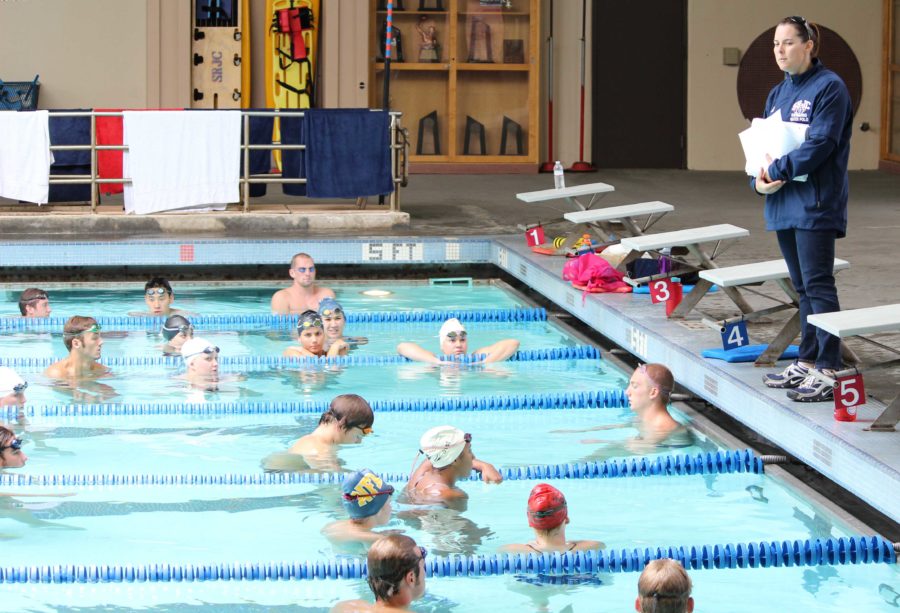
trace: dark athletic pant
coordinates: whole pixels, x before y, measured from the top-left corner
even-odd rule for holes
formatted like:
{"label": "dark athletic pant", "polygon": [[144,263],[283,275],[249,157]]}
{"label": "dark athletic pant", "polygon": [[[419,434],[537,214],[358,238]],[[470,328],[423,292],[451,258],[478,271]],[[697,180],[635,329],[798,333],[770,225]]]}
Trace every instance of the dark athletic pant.
{"label": "dark athletic pant", "polygon": [[799,360],[815,363],[817,369],[823,368],[840,370],[842,365],[840,339],[814,326],[807,324],[808,314],[834,312],[840,310],[833,272],[836,232],[832,230],[813,230],[791,229],[777,231],[777,238],[782,254],[786,261],[792,282],[799,295],[799,307],[801,322],[801,341],[799,347]]}

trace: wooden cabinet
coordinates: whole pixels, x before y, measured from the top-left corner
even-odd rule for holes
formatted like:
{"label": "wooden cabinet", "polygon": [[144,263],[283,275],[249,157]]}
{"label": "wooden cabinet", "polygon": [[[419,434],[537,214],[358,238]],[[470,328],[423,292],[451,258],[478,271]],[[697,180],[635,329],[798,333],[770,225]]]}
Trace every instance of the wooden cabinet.
{"label": "wooden cabinet", "polygon": [[[390,109],[403,112],[403,124],[410,132],[411,171],[415,172],[536,171],[539,151],[539,112],[538,107],[540,63],[539,0],[509,0],[501,2],[486,0],[405,0],[394,3],[393,25],[400,35],[399,49],[394,47],[390,73]],[[386,18],[385,1],[373,0],[375,18],[371,30],[371,107],[378,108],[383,104],[384,70],[383,49]]]}

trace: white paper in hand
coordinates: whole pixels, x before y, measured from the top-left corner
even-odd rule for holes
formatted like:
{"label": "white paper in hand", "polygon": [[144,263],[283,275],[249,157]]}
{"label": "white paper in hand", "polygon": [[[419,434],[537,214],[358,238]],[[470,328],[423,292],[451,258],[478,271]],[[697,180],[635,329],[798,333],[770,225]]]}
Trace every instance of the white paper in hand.
{"label": "white paper in hand", "polygon": [[[776,111],[765,119],[757,118],[753,119],[749,128],[738,134],[746,159],[745,170],[748,175],[755,177],[759,175],[760,170],[768,167],[767,155],[775,160],[798,148],[805,141],[808,125],[782,121],[780,111]],[[793,178],[798,181],[806,181],[807,175]]]}

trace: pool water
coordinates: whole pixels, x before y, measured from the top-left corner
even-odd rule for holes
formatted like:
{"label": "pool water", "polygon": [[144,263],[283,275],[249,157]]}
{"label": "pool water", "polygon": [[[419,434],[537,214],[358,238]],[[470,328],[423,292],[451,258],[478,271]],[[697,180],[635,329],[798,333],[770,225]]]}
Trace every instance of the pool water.
{"label": "pool water", "polygon": [[[292,485],[88,487],[4,486],[0,502],[0,535],[4,552],[16,551],[0,565],[203,563],[321,560],[355,552],[334,546],[319,533],[324,524],[344,517],[336,485]],[[26,393],[32,406],[66,403],[192,403],[326,401],[341,393],[359,393],[370,400],[536,394],[623,388],[628,377],[604,360],[582,359],[500,363],[495,365],[438,367],[416,363],[363,366],[266,367],[222,366],[226,380],[215,393],[195,390],[178,378],[179,366],[117,367],[112,376],[65,390],[54,389],[37,368],[20,370],[31,383]],[[567,496],[571,521],[566,535],[604,541],[611,548],[708,544],[843,536],[856,532],[838,518],[769,475],[732,474],[553,481]],[[261,460],[314,428],[318,415],[232,414],[57,417],[31,411],[13,427],[25,435],[28,466],[8,473],[39,475],[70,474],[261,474]],[[472,433],[475,455],[500,467],[564,463],[627,453],[621,444],[637,432],[629,427],[599,432],[560,433],[556,430],[629,423],[630,408],[417,412],[378,412],[372,436],[339,451],[344,467],[407,475],[415,458],[420,434],[444,422]],[[0,609],[15,611],[323,611],[342,599],[372,598],[364,581],[331,581],[68,585],[0,585]],[[698,611],[897,611],[891,595],[900,592],[897,567],[868,566],[692,571]],[[638,574],[601,574],[571,577],[521,576],[429,579],[425,598],[413,606],[417,611],[533,611],[632,610]],[[524,506],[535,481],[510,480],[499,485],[465,482],[469,499],[465,510],[413,507],[394,499],[395,515],[387,528],[403,530],[435,554],[493,554],[501,544],[530,540]],[[334,284],[345,307],[371,310],[505,308],[524,304],[499,287],[446,288],[390,281],[394,296],[369,303],[359,292],[373,285]],[[177,306],[205,313],[266,313],[272,288],[176,288]],[[471,324],[472,347],[510,336],[522,339],[523,349],[572,346],[581,342],[553,323]],[[116,315],[142,304],[137,291],[50,290],[55,316],[83,313]],[[203,332],[228,356],[277,355],[291,339],[288,330],[243,330]],[[372,342],[356,351],[391,356],[397,341],[412,340],[436,349],[436,326],[371,324],[347,329],[347,334],[371,336]],[[2,357],[62,357],[60,336],[38,332],[0,335]],[[105,335],[105,356],[157,355],[158,335],[132,331]],[[694,453],[722,448],[719,442],[695,432],[694,445],[656,453]],[[584,439],[604,439],[608,444],[582,443]],[[7,292],[10,308],[18,293]]]}
{"label": "pool water", "polygon": [[[195,334],[220,347],[222,356],[280,356],[286,348],[300,344],[296,332],[289,326],[279,329],[269,329],[242,323],[237,330],[224,330],[219,326],[212,330],[204,330],[201,325],[195,327]],[[352,349],[350,355],[395,355],[399,340],[415,342],[434,352],[439,351],[437,334],[441,323],[417,323],[348,323],[344,331],[347,337],[365,337],[367,342]],[[466,325],[470,335],[469,346],[472,352],[506,338],[519,339],[521,349],[542,349],[576,345],[575,341],[555,324],[545,322],[477,322]],[[0,335],[0,355],[8,358],[21,357],[35,358],[44,357],[64,358],[67,354],[61,330],[51,332],[24,331]],[[128,331],[103,329],[103,357],[161,356],[164,340],[159,331],[132,330]]]}
{"label": "pool water", "polygon": [[[429,285],[427,281],[406,281],[393,279],[367,283],[359,283],[321,279],[319,285],[332,288],[343,308],[349,313],[357,311],[412,311],[458,309],[509,308],[526,305],[524,301],[505,289],[502,284],[475,281],[470,288],[463,285]],[[263,284],[215,285],[188,284],[171,281],[175,298],[173,308],[204,315],[243,314],[270,313],[270,302],[273,292],[288,286],[288,282],[271,282]],[[68,317],[73,315],[104,316],[117,316],[148,311],[143,296],[143,283],[119,283],[114,288],[102,283],[99,287],[59,287],[53,285],[44,287],[49,294],[53,317]],[[19,315],[18,300],[24,285],[0,292],[0,314]],[[384,290],[392,293],[387,296],[371,296],[360,293],[371,290]]]}

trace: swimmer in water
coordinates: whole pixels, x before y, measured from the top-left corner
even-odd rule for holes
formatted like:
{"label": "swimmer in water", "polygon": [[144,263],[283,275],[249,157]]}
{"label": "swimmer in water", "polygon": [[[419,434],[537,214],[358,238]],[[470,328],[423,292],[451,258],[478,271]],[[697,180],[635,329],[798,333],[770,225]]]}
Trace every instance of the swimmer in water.
{"label": "swimmer in water", "polygon": [[52,311],[49,301],[49,296],[44,290],[37,288],[28,288],[21,293],[18,303],[21,314],[23,318],[44,318],[49,317]]}
{"label": "swimmer in water", "polygon": [[391,497],[395,489],[375,473],[367,469],[363,469],[345,476],[342,485],[342,504],[351,519],[334,521],[323,528],[322,532],[332,543],[355,543],[370,544],[386,535],[375,531],[373,529],[385,525],[390,521],[392,512]]}
{"label": "swimmer in water", "polygon": [[292,257],[289,270],[289,274],[292,280],[292,285],[274,293],[271,300],[271,311],[275,314],[298,314],[308,310],[317,310],[322,299],[327,297],[334,298],[335,294],[331,289],[318,286],[316,282],[316,267],[312,257],[305,253],[297,253]]}
{"label": "swimmer in water", "polygon": [[220,349],[206,340],[198,337],[194,337],[184,342],[181,351],[187,372],[181,377],[187,380],[192,387],[212,391],[216,390],[220,381],[218,367]]}
{"label": "swimmer in water", "polygon": [[13,369],[5,366],[0,368],[0,407],[11,406],[23,407],[26,401],[25,390],[29,384]]}
{"label": "swimmer in water", "polygon": [[161,333],[165,341],[161,348],[163,354],[168,356],[181,355],[181,350],[184,344],[193,337],[194,328],[189,320],[181,315],[172,315],[166,319],[161,328]]}
{"label": "swimmer in water", "polygon": [[471,448],[472,435],[452,426],[439,426],[429,430],[421,437],[419,453],[423,453],[427,458],[410,476],[405,495],[414,503],[447,502],[467,498],[467,494],[455,484],[459,480],[468,478],[473,469],[480,474],[485,483],[502,483],[502,476],[492,464],[476,459]]}
{"label": "swimmer in water", "polygon": [[339,602],[331,611],[341,613],[364,611],[408,611],[411,603],[423,596],[425,591],[426,571],[425,561],[427,553],[424,547],[418,546],[412,538],[404,535],[390,535],[380,539],[373,544],[367,555],[367,582],[375,597],[375,604],[360,600]]}
{"label": "swimmer in water", "polygon": [[327,350],[325,350],[325,334],[323,322],[316,311],[308,310],[300,314],[297,324],[298,339],[300,344],[288,347],[283,353],[283,357],[336,357],[346,355],[349,350],[349,345],[342,339],[335,340]]}
{"label": "swimmer in water", "polygon": [[[638,430],[638,435],[627,440],[624,444],[615,442],[599,451],[599,456],[608,457],[656,452],[660,447],[673,448],[685,447],[694,443],[690,432],[669,413],[667,405],[674,386],[674,379],[670,370],[662,364],[639,365],[633,373],[625,392],[631,409],[636,414],[632,423],[604,425],[580,430],[554,430],[553,433],[573,433],[633,427]],[[585,444],[611,443],[609,441],[594,439],[581,440]]]}
{"label": "swimmer in water", "polygon": [[148,313],[135,313],[135,315],[171,316],[177,314],[184,314],[184,311],[176,309],[171,306],[175,299],[174,293],[170,284],[165,278],[159,277],[154,277],[145,284],[144,293],[144,299],[148,309]]}
{"label": "swimmer in water", "polygon": [[[396,348],[399,354],[411,360],[435,364],[444,364],[448,358],[458,358],[468,354],[468,338],[466,329],[457,318],[450,318],[442,324],[438,335],[440,345],[441,357],[415,343],[411,342],[400,343]],[[504,339],[490,345],[479,349],[473,353],[486,356],[479,362],[484,364],[502,361],[507,359],[519,349],[519,341],[515,339]]]}
{"label": "swimmer in water", "polygon": [[76,380],[88,378],[94,378],[108,374],[110,369],[99,363],[103,342],[100,332],[101,328],[93,317],[73,316],[65,323],[63,331],[63,342],[69,353],[67,357],[54,363],[47,368],[44,373],[47,377],[58,379]]}
{"label": "swimmer in water", "polygon": [[343,394],[334,398],[327,411],[322,414],[315,430],[294,442],[287,452],[272,454],[263,461],[263,467],[270,471],[299,470],[310,470],[333,471],[341,469],[341,463],[336,453],[341,445],[360,444],[367,435],[371,434],[374,421],[374,414],[368,402],[363,398],[355,394]]}
{"label": "swimmer in water", "polygon": [[326,353],[334,343],[338,341],[344,341],[351,348],[368,343],[368,338],[364,337],[344,337],[344,330],[346,323],[345,315],[342,307],[334,298],[326,297],[320,301],[318,309],[318,314],[322,321],[324,326],[325,339],[324,348]]}
{"label": "swimmer in water", "polygon": [[533,488],[529,496],[527,508],[528,525],[533,529],[535,537],[532,542],[521,544],[511,544],[500,547],[500,551],[520,553],[533,553],[596,550],[606,547],[602,542],[590,540],[566,540],[566,526],[569,522],[567,503],[561,491],[546,483],[540,483]]}

